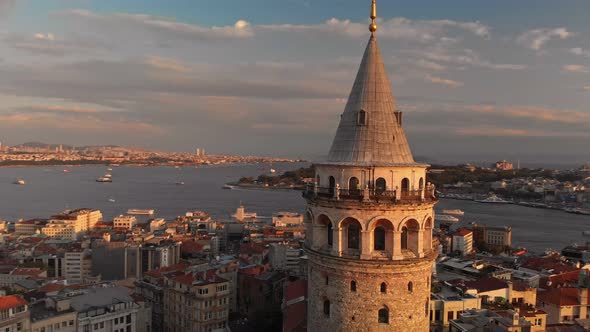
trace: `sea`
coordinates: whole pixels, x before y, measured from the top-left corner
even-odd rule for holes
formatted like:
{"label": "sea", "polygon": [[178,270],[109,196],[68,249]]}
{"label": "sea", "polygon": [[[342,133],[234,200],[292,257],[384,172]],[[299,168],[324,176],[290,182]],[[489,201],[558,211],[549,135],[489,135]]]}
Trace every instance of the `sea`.
{"label": "sea", "polygon": [[[201,210],[221,221],[231,220],[231,215],[240,204],[244,205],[247,212],[256,212],[259,216],[268,218],[278,212],[304,212],[305,204],[300,191],[292,190],[248,189],[222,189],[225,183],[237,181],[241,177],[268,174],[271,168],[275,169],[277,174],[309,165],[304,163],[276,163],[274,164],[232,165],[168,167],[140,167],[128,166],[114,167],[109,173],[106,166],[56,167],[12,167],[0,168],[0,219],[11,221],[35,218],[48,218],[64,210],[84,207],[100,209],[106,221],[125,213],[130,209],[155,209],[155,217],[171,219],[188,211]],[[465,214],[455,228],[477,223],[499,226],[512,226],[513,244],[535,252],[542,252],[548,249],[560,250],[564,247],[573,243],[583,244],[586,240],[582,235],[583,231],[590,230],[590,216],[576,215],[557,210],[531,208],[515,205],[503,205],[485,204],[468,201],[442,199],[436,207],[437,212],[447,209],[462,209]],[[107,173],[112,174],[113,183],[101,183],[94,181]],[[27,181],[25,186],[13,184],[17,178]],[[184,181],[184,185],[176,184]]]}

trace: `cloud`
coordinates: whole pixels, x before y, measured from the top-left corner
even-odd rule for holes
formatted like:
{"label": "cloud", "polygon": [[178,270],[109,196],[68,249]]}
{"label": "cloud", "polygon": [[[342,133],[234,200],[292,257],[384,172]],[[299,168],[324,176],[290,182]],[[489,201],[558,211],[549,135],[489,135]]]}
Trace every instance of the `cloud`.
{"label": "cloud", "polygon": [[445,51],[438,51],[416,52],[416,55],[421,55],[432,61],[436,61],[450,63],[461,66],[469,66],[500,70],[522,70],[527,68],[527,65],[511,64],[496,64],[483,59],[475,51],[468,49],[464,49],[461,54],[450,54]]}
{"label": "cloud", "polygon": [[439,77],[433,76],[426,76],[426,81],[436,84],[444,85],[447,86],[455,88],[463,86],[464,84],[463,82],[455,81],[456,80],[444,79]]}
{"label": "cloud", "polygon": [[590,57],[590,50],[588,50],[581,48],[572,48],[568,51],[572,54],[586,57]]}
{"label": "cloud", "polygon": [[56,105],[34,105],[29,107],[25,107],[20,109],[22,111],[34,113],[41,113],[76,114],[95,114],[113,112],[118,112],[119,110],[114,109],[110,108],[100,107],[78,106],[74,105],[74,106],[59,105],[55,104]]}
{"label": "cloud", "polygon": [[537,51],[541,50],[544,45],[552,39],[554,38],[563,39],[561,40],[567,39],[573,36],[573,33],[569,31],[563,27],[558,28],[547,29],[536,29],[530,30],[522,34],[517,38],[517,42],[522,45]]}
{"label": "cloud", "polygon": [[477,105],[475,106],[470,106],[466,109],[481,113],[487,113],[512,118],[520,118],[530,120],[550,123],[573,124],[582,124],[590,126],[590,113],[570,110],[554,109],[532,106],[516,106],[502,107],[487,105]]}
{"label": "cloud", "polygon": [[503,137],[507,136],[518,137],[537,136],[536,134],[530,131],[521,129],[515,129],[505,128],[490,126],[475,126],[477,127],[463,128],[459,128],[454,131],[457,134],[463,136],[476,136],[499,137]]}
{"label": "cloud", "polygon": [[17,0],[0,0],[0,17],[5,16],[9,14],[13,11],[16,6],[16,4]]}
{"label": "cloud", "polygon": [[51,33],[43,34],[45,33],[38,33],[34,35],[35,39],[44,40],[54,41],[55,39],[55,35]]}
{"label": "cloud", "polygon": [[585,85],[584,90],[589,91],[590,91],[590,86],[586,86]]}
{"label": "cloud", "polygon": [[[429,42],[441,38],[446,38],[447,29],[454,28],[482,37],[488,37],[490,32],[490,28],[478,22],[464,22],[448,20],[436,20],[432,21],[424,20],[413,20],[398,17],[387,20],[379,20],[378,25],[378,34],[380,38],[389,39],[401,39],[424,43]],[[350,20],[344,20],[332,18],[323,23],[306,25],[288,24],[258,25],[254,28],[258,29],[271,31],[288,32],[315,32],[337,34],[344,36],[355,38],[359,38],[367,36],[367,23],[354,22]]]}
{"label": "cloud", "polygon": [[587,67],[582,65],[565,65],[561,68],[565,71],[579,73],[587,73],[589,72]]}
{"label": "cloud", "polygon": [[193,24],[180,22],[170,19],[143,14],[116,13],[108,14],[101,14],[87,10],[81,9],[74,9],[59,13],[61,16],[80,19],[86,22],[99,24],[103,29],[142,29],[151,31],[155,33],[162,33],[172,37],[206,40],[212,41],[223,39],[240,39],[253,37],[254,33],[250,23],[244,20],[238,20],[234,25],[218,27],[205,27]]}
{"label": "cloud", "polygon": [[177,60],[169,58],[164,58],[156,56],[151,56],[146,60],[146,64],[154,68],[169,71],[181,73],[189,73],[193,70],[191,66],[187,64]]}

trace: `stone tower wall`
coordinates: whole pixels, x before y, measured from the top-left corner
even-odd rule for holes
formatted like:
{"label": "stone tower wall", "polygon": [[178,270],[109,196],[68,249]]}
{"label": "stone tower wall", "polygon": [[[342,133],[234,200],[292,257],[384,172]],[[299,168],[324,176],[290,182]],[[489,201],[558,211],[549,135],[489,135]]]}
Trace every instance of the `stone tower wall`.
{"label": "stone tower wall", "polygon": [[[380,262],[333,257],[308,250],[309,260],[309,268],[308,331],[375,331],[424,332],[429,331],[429,308],[431,275],[433,256],[412,260]],[[383,308],[389,308],[389,324],[379,322],[378,311]],[[329,316],[324,313],[324,300],[330,300],[330,312]],[[356,291],[351,291],[351,283],[356,280]],[[386,293],[381,292],[381,283],[386,283]],[[411,291],[407,286],[411,282]]]}

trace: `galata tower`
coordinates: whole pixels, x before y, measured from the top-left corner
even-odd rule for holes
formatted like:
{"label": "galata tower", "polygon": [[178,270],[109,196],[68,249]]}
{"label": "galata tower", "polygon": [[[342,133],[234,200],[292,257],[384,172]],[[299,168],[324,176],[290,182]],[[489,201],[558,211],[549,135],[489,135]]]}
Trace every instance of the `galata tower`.
{"label": "galata tower", "polygon": [[402,126],[402,113],[397,110],[376,38],[376,2],[372,0],[370,38],[326,162],[315,163],[316,176],[314,185],[307,188],[303,195],[307,201],[306,224],[307,229],[306,250],[309,259],[308,272],[308,330],[313,332],[356,331],[382,331],[413,332],[429,331],[429,307],[432,267],[436,254],[432,247],[433,208],[437,201],[434,188],[426,179],[427,164],[415,163]]}

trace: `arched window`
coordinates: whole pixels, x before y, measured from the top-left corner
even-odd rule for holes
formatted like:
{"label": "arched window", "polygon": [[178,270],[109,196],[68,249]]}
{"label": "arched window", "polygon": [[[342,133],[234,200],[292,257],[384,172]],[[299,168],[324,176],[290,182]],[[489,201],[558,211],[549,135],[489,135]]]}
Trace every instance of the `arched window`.
{"label": "arched window", "polygon": [[429,311],[429,302],[428,298],[426,298],[425,307],[425,316],[428,317]]}
{"label": "arched window", "polygon": [[350,249],[359,249],[360,247],[360,227],[357,223],[353,223],[348,226],[347,238],[348,236],[348,242],[347,247]]}
{"label": "arched window", "polygon": [[317,174],[316,178],[316,182],[318,186],[322,186],[321,185],[320,179],[321,179],[319,174],[318,176]]}
{"label": "arched window", "polygon": [[333,229],[331,221],[327,226],[327,241],[329,246],[332,246],[333,244]]}
{"label": "arched window", "polygon": [[357,288],[357,286],[356,281],[352,280],[350,285],[350,289],[352,292],[356,292]]}
{"label": "arched window", "polygon": [[385,250],[385,242],[386,236],[385,229],[382,227],[376,227],[374,231],[374,250],[378,250],[380,251]]}
{"label": "arched window", "polygon": [[323,307],[324,314],[326,317],[330,317],[330,301],[328,300],[324,300]]}
{"label": "arched window", "polygon": [[419,188],[421,191],[424,187],[424,179],[422,178],[420,178],[419,183]]}
{"label": "arched window", "polygon": [[360,110],[358,114],[357,124],[360,126],[362,126],[366,125],[367,121],[367,115],[366,111],[362,110]]}
{"label": "arched window", "polygon": [[383,178],[378,178],[375,183],[375,191],[377,195],[384,193],[386,190],[386,180]]}
{"label": "arched window", "polygon": [[387,291],[387,286],[385,282],[383,282],[382,284],[381,282],[380,289],[381,293],[386,293]]}
{"label": "arched window", "polygon": [[401,240],[401,248],[404,249],[408,249],[408,231],[407,227],[404,226],[402,229]]}
{"label": "arched window", "polygon": [[329,278],[327,275],[325,278],[325,285],[328,285],[329,283]]}
{"label": "arched window", "polygon": [[408,284],[407,288],[409,292],[413,292],[413,283],[410,281]]}
{"label": "arched window", "polygon": [[406,193],[406,195],[409,191],[409,179],[405,178],[402,181],[401,186],[402,194]]}
{"label": "arched window", "polygon": [[333,196],[336,185],[335,177],[331,176],[329,178],[329,191],[332,196]]}
{"label": "arched window", "polygon": [[383,308],[378,311],[378,322],[381,323],[385,324],[389,324],[389,312],[387,308]]}
{"label": "arched window", "polygon": [[358,178],[354,177],[351,177],[349,181],[349,187],[348,185],[349,193],[352,195],[359,195],[360,193],[361,188],[360,183]]}

